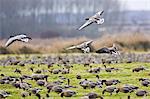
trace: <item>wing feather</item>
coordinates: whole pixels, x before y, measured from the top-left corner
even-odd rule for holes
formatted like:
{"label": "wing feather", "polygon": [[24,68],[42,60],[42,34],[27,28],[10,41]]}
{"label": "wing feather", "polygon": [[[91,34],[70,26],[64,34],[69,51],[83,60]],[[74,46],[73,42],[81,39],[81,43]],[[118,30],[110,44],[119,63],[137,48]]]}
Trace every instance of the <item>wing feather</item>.
{"label": "wing feather", "polygon": [[31,39],[32,38],[25,36],[27,35],[21,34],[21,35],[11,36],[7,41],[5,45],[5,47],[7,47],[13,43],[13,42],[17,41],[28,42],[30,38]]}
{"label": "wing feather", "polygon": [[69,50],[77,48],[76,46],[73,46],[66,48],[66,50]]}
{"label": "wing feather", "polygon": [[17,39],[11,38],[9,38],[5,45],[5,47],[6,47],[10,46],[13,42],[17,41]]}
{"label": "wing feather", "polygon": [[91,20],[87,20],[89,21],[85,21],[87,22],[83,24],[78,30],[80,30],[90,25],[95,21]]}
{"label": "wing feather", "polygon": [[98,12],[93,16],[92,17],[97,19],[98,18],[102,17],[101,16],[104,12],[105,11],[100,11]]}

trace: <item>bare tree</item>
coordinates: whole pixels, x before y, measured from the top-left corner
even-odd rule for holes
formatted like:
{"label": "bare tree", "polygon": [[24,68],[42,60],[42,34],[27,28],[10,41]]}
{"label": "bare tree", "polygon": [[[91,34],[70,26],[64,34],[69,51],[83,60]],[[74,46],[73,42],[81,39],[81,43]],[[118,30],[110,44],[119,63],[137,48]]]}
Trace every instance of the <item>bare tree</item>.
{"label": "bare tree", "polygon": [[[69,32],[77,32],[71,27],[79,25],[83,20],[83,18],[87,17],[100,10],[104,10],[105,11],[104,15],[105,19],[105,23],[104,26],[109,26],[113,24],[118,18],[118,13],[120,9],[120,5],[118,0],[0,0],[0,16],[2,13],[7,17],[3,18],[3,21],[0,30],[3,34],[4,33],[2,37],[7,37],[13,33],[29,33],[33,35],[37,35],[37,31],[38,32],[42,32],[51,31],[62,29],[64,30],[64,33]],[[110,28],[107,29],[111,32]],[[32,33],[36,33],[36,34],[32,34]],[[63,33],[60,34],[64,35]],[[91,30],[89,33],[90,34]]]}

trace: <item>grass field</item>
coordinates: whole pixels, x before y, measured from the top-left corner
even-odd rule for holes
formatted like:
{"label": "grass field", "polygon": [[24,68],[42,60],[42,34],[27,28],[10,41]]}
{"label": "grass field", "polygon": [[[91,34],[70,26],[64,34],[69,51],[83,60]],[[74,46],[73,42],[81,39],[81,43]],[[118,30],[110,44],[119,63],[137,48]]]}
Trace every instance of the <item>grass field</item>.
{"label": "grass field", "polygon": [[[48,80],[48,82],[56,81],[60,79],[59,78],[58,76],[63,76],[70,79],[71,80],[70,85],[73,85],[79,87],[77,88],[72,88],[69,90],[73,90],[77,92],[78,93],[74,96],[70,98],[73,99],[79,99],[85,95],[90,92],[95,92],[100,95],[104,97],[104,99],[127,99],[127,96],[130,95],[131,97],[131,99],[141,99],[141,97],[137,97],[135,94],[136,91],[132,93],[119,93],[117,94],[115,93],[111,96],[107,93],[103,95],[102,94],[103,89],[107,86],[103,85],[103,88],[97,88],[97,87],[93,89],[83,89],[79,84],[80,81],[86,78],[86,79],[94,81],[95,81],[98,79],[94,76],[99,75],[100,77],[100,79],[117,79],[121,81],[122,82],[114,86],[120,87],[126,84],[131,84],[139,87],[139,89],[141,89],[149,91],[150,89],[150,87],[146,87],[142,86],[140,82],[137,80],[140,78],[148,78],[150,77],[148,74],[150,73],[149,69],[150,65],[150,63],[140,63],[136,62],[138,63],[129,63],[111,64],[107,64],[107,67],[113,67],[121,69],[119,71],[107,72],[105,70],[99,71],[101,72],[96,74],[90,73],[89,74],[86,70],[90,68],[89,66],[87,67],[85,67],[81,64],[72,64],[73,66],[69,74],[60,74],[62,73],[56,74],[52,74],[49,72],[44,72],[41,74],[45,74],[49,75]],[[19,77],[24,74],[25,75],[31,75],[34,73],[30,70],[29,69],[30,67],[34,68],[34,71],[38,70],[50,70],[58,68],[62,70],[63,66],[57,66],[56,64],[52,67],[48,69],[47,65],[40,65],[39,68],[37,64],[27,64],[27,65],[22,67],[17,65],[5,66],[0,66],[0,74],[4,74],[6,76],[15,76]],[[20,93],[24,91],[21,89],[17,89],[10,84],[0,84],[0,90],[5,90],[11,93],[12,96],[10,96],[6,99],[20,99],[21,97]],[[33,88],[34,87],[42,88],[42,90],[40,93],[42,97],[45,97],[47,92],[47,89],[44,87],[38,86],[35,81],[31,80],[25,80],[25,82],[31,83]],[[50,99],[62,99],[60,96],[61,95],[54,92],[50,92],[49,95],[50,95]],[[143,66],[147,68],[147,70],[138,72],[132,72],[132,69],[139,66]],[[92,67],[98,67],[105,68],[101,65],[103,64],[92,64]],[[16,68],[21,70],[22,72],[21,74],[17,73],[13,73]],[[37,97],[33,95],[31,96],[26,97],[26,99],[36,99]],[[77,74],[80,74],[82,78],[81,80],[75,78]],[[145,97],[143,98],[145,99],[150,99],[150,95],[149,95]],[[67,81],[64,81],[63,85],[68,83],[67,82]],[[65,96],[63,99],[66,99]],[[0,79],[2,78],[1,76]]]}

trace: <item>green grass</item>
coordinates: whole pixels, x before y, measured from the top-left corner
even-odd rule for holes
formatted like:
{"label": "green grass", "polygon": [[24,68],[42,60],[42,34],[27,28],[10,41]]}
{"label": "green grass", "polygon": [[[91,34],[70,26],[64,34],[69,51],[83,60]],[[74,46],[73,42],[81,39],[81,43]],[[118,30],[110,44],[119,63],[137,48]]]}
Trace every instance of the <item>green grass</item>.
{"label": "green grass", "polygon": [[[89,73],[86,70],[90,67],[84,67],[83,65],[73,64],[74,67],[71,70],[70,74],[50,74],[49,72],[43,73],[49,75],[48,82],[56,81],[56,80],[60,79],[57,77],[61,75],[67,78],[70,78],[71,82],[71,85],[78,86],[78,88],[74,88],[70,89],[73,90],[77,92],[78,93],[74,96],[70,98],[73,99],[81,99],[79,98],[90,92],[95,92],[104,97],[104,99],[127,99],[127,95],[131,95],[131,99],[141,99],[141,97],[137,97],[134,92],[130,94],[121,93],[117,94],[113,93],[113,95],[111,96],[107,93],[104,95],[102,95],[102,90],[106,87],[104,84],[103,88],[88,89],[84,89],[78,85],[81,80],[77,80],[76,78],[76,74],[80,74],[82,77],[82,79],[88,78],[87,79],[95,81],[97,80],[95,76],[98,75]],[[100,79],[117,79],[121,81],[121,83],[116,85],[118,87],[122,86],[125,84],[132,84],[136,86],[139,86],[139,89],[141,89],[149,91],[150,89],[150,87],[143,87],[138,80],[140,78],[149,78],[148,74],[150,73],[149,70],[143,71],[137,73],[133,73],[132,70],[134,68],[142,65],[148,68],[150,67],[150,63],[133,63],[125,64],[127,63],[123,63],[121,64],[111,64],[107,66],[110,67],[115,67],[120,69],[122,69],[118,71],[114,71],[110,73],[109,73],[105,71],[104,70],[99,73],[98,74],[100,77]],[[28,69],[33,66],[34,70],[43,69],[48,69],[46,65],[42,65],[39,67],[36,65],[27,65],[23,67],[17,66],[4,66],[6,67],[0,66],[0,73],[3,73],[4,75],[11,76],[19,76],[21,75],[13,72],[16,68],[22,70],[22,74],[31,75],[32,75],[32,72]],[[15,88],[11,85],[7,84],[1,85],[0,83],[0,89],[8,91],[13,95],[7,98],[8,99],[20,99],[20,93],[24,90]],[[57,94],[54,92],[49,93],[49,94],[51,98],[49,99],[62,99],[59,94]],[[27,80],[25,81],[31,83],[33,87],[40,87],[34,82],[36,81]],[[41,92],[42,97],[45,97],[45,95],[47,91],[45,87],[41,87],[43,89]],[[62,69],[64,67],[58,67],[56,64],[55,66],[50,68],[49,70],[55,68],[55,69],[58,68]],[[25,98],[28,99],[36,99],[37,97],[36,98],[33,94],[32,96]],[[101,64],[94,64],[93,67],[101,67],[103,68]],[[146,99],[150,99],[150,95],[149,94],[146,98]],[[66,82],[63,84],[67,84],[67,80]],[[1,76],[0,78],[2,78]],[[64,99],[66,99],[65,97]]]}

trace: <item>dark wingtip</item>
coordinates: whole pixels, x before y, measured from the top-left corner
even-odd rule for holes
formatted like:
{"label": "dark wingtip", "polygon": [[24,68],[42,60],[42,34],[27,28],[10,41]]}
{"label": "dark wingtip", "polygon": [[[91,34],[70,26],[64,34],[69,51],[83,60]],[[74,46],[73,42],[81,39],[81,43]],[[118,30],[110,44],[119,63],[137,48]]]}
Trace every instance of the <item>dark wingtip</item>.
{"label": "dark wingtip", "polygon": [[30,37],[26,37],[31,40],[33,39]]}
{"label": "dark wingtip", "polygon": [[11,38],[15,36],[13,36],[8,37]]}
{"label": "dark wingtip", "polygon": [[100,15],[101,15],[105,12],[104,11],[103,9]]}
{"label": "dark wingtip", "polygon": [[96,51],[95,52],[95,53],[99,53],[99,50],[98,50]]}
{"label": "dark wingtip", "polygon": [[89,20],[89,18],[85,18],[85,20]]}

